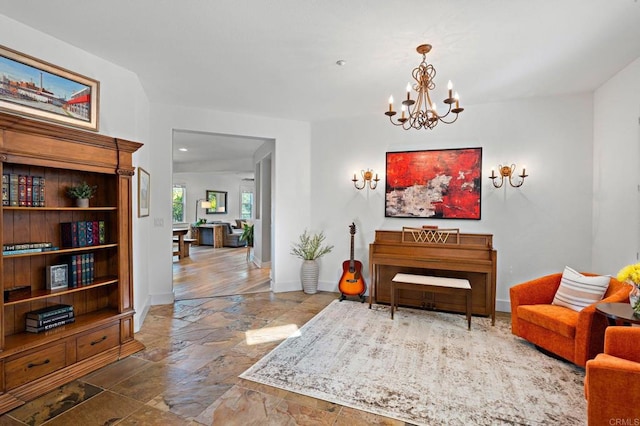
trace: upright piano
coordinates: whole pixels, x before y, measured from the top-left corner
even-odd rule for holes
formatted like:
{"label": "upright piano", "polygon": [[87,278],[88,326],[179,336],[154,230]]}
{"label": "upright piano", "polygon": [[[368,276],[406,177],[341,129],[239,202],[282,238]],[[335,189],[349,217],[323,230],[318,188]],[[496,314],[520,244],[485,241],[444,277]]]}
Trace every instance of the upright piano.
{"label": "upright piano", "polygon": [[[403,227],[402,231],[376,230],[374,242],[370,244],[369,256],[370,274],[371,279],[369,297],[369,306],[373,303],[390,303],[390,282],[397,272],[464,279],[469,280],[472,288],[472,314],[491,317],[493,326],[495,322],[496,276],[497,253],[492,246],[492,235],[460,233],[458,229],[425,228]],[[466,299],[462,296],[399,290],[398,305],[445,311],[466,313]]]}

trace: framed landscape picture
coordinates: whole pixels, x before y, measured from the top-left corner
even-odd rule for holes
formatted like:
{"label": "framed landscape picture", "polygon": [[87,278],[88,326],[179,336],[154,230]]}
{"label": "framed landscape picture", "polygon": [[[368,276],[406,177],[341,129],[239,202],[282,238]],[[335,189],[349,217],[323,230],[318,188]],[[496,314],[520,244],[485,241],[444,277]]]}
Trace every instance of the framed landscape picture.
{"label": "framed landscape picture", "polygon": [[99,82],[89,78],[2,46],[0,46],[0,109],[20,115],[25,115],[49,121],[94,131],[98,130]]}
{"label": "framed landscape picture", "polygon": [[456,149],[392,152],[386,152],[385,217],[409,218],[466,219],[479,220],[481,216],[481,182],[482,148]]}

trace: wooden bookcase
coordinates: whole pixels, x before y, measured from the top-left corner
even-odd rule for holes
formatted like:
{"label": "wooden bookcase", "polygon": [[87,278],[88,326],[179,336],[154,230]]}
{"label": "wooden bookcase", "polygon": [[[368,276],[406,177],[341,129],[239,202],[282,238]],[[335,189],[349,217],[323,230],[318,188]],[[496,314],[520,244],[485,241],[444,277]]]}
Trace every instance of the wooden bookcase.
{"label": "wooden bookcase", "polygon": [[[30,242],[51,242],[61,250],[38,253],[3,255],[0,261],[0,286],[3,291],[29,285],[31,292],[10,301],[1,300],[0,323],[0,414],[40,395],[110,363],[143,349],[143,345],[134,339],[133,320],[134,313],[132,271],[132,178],[134,174],[132,155],[143,144],[0,113],[0,156],[2,173],[45,177],[45,207],[1,206],[2,212],[0,235],[3,244]],[[92,284],[73,288],[46,290],[46,266],[65,263],[70,254],[93,253],[95,261],[95,279]],[[106,241],[102,245],[74,248],[62,248],[60,222],[89,221],[105,221]],[[25,333],[25,316],[27,312],[56,304],[68,304],[74,307],[75,322],[41,333]],[[89,208],[77,208],[65,194],[67,187],[83,181],[97,186],[97,194],[91,199]]]}

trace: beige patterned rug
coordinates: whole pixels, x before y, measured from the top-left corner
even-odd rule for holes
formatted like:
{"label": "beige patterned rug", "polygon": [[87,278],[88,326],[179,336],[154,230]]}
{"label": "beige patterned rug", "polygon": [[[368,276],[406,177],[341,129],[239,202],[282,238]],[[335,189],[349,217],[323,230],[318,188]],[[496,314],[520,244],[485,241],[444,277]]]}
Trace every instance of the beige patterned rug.
{"label": "beige patterned rug", "polygon": [[495,328],[490,325],[490,319],[473,317],[471,331],[467,331],[465,316],[401,308],[394,320],[390,320],[389,307],[376,305],[370,310],[367,303],[336,300],[301,328],[299,333],[290,337],[239,377],[342,405],[420,425],[586,425],[586,406],[583,390],[584,370],[542,354],[529,344],[510,333],[510,325],[505,318],[497,319]]}

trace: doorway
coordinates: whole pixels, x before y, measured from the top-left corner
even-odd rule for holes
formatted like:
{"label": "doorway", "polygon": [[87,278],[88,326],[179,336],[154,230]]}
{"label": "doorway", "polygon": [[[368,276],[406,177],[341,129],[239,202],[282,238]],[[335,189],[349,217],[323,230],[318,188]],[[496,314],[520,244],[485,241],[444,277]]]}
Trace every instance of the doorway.
{"label": "doorway", "polygon": [[[274,154],[275,140],[174,129],[172,137],[173,187],[183,188],[181,204],[182,216],[174,214],[174,226],[189,229],[188,238],[193,240],[188,257],[180,259],[174,256],[173,271],[173,287],[176,299],[210,297],[270,290],[271,261],[263,262],[262,253],[271,254],[271,166]],[[242,233],[241,220],[247,220],[254,224],[254,246],[251,259],[247,259],[247,249],[225,244],[204,245],[204,241],[199,241],[196,223],[204,221],[208,224],[222,223],[225,228],[234,233]],[[223,212],[217,212],[213,209],[204,207],[207,191],[227,192],[227,209]],[[254,191],[252,217],[246,218],[246,195],[249,185]],[[256,161],[267,156],[269,161],[262,166],[269,172],[269,178],[256,176]],[[261,225],[264,217],[269,218],[266,236]],[[262,207],[269,207],[269,212],[265,216],[257,201],[262,199]],[[269,249],[263,250],[264,244],[268,245]]]}

